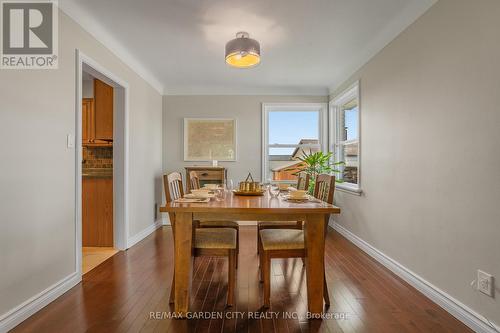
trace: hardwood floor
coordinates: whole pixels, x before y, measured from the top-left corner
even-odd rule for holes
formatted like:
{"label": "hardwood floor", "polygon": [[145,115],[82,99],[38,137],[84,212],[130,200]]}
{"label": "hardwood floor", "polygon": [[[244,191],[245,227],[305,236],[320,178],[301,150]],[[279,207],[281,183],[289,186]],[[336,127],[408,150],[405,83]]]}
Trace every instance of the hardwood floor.
{"label": "hardwood floor", "polygon": [[82,274],[85,274],[93,269],[117,253],[119,251],[111,247],[82,247]]}
{"label": "hardwood floor", "polygon": [[[194,312],[219,312],[223,318],[180,320],[164,318],[172,309],[168,302],[172,272],[172,236],[170,227],[164,227],[127,251],[118,253],[83,277],[83,282],[17,327],[13,332],[247,332],[434,332],[473,332],[468,328],[406,283],[377,263],[343,237],[331,230],[326,240],[326,273],[330,291],[331,307],[326,311],[326,316],[337,316],[337,319],[317,320],[305,320],[307,308],[305,272],[300,259],[275,259],[272,264],[271,307],[268,312],[259,312],[262,304],[262,286],[258,281],[258,260],[256,252],[256,227],[241,227],[240,262],[237,275],[236,303],[232,309],[224,309],[227,287],[226,259],[210,258],[196,258],[194,269],[192,308]],[[284,312],[289,312],[290,318],[283,317]],[[151,318],[151,313],[158,313],[156,318]]]}

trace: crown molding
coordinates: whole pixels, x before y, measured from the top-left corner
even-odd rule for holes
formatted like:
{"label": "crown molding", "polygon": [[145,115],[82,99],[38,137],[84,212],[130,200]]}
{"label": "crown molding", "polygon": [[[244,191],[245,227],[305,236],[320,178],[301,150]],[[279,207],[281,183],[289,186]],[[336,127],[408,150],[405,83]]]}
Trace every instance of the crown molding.
{"label": "crown molding", "polygon": [[59,9],[67,15],[93,37],[135,72],[139,76],[152,86],[160,94],[162,94],[164,90],[163,84],[153,75],[151,71],[128,51],[126,47],[119,42],[103,28],[103,26],[88,13],[79,6],[73,2],[63,1],[59,1]]}
{"label": "crown molding", "polygon": [[367,63],[386,46],[429,9],[438,0],[422,0],[409,4],[403,12],[390,22],[386,26],[365,48],[342,72],[334,82],[328,87],[246,87],[224,86],[199,86],[165,87],[157,77],[140,61],[131,54],[124,45],[116,39],[91,15],[74,2],[60,1],[60,9],[103,45],[160,93],[164,95],[305,95],[322,96],[331,94],[363,66]]}
{"label": "crown molding", "polygon": [[275,87],[253,86],[246,87],[238,86],[209,86],[196,86],[174,87],[166,87],[163,94],[167,96],[170,95],[283,95],[287,96],[290,95],[313,96],[328,96],[329,94],[328,87]]}
{"label": "crown molding", "polygon": [[384,48],[388,45],[409,27],[413,23],[433,6],[438,0],[420,0],[412,3],[406,7],[400,15],[396,16],[393,20],[389,21],[385,28],[365,47],[364,51],[358,57],[354,58],[352,63],[343,70],[339,77],[329,88],[329,94],[333,93],[352,76],[380,52]]}

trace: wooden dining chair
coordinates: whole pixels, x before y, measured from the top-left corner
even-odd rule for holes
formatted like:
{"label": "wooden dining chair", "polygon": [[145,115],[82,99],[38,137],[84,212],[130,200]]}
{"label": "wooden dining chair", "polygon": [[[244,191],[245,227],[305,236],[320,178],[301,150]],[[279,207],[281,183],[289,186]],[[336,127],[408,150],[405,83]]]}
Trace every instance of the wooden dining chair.
{"label": "wooden dining chair", "polygon": [[[218,221],[202,220],[197,222],[197,227],[202,228],[232,228],[236,230],[237,234],[237,253],[239,253],[239,224],[234,221]],[[196,171],[190,171],[189,176],[191,189],[201,189],[199,177]],[[238,266],[238,258],[237,260],[236,266]]]}
{"label": "wooden dining chair", "polygon": [[200,180],[198,175],[196,171],[191,171],[189,172],[190,184],[190,189],[200,189]]}
{"label": "wooden dining chair", "polygon": [[306,192],[309,188],[310,179],[310,175],[308,173],[304,172],[300,172],[298,175],[296,188],[299,190],[306,190]]}
{"label": "wooden dining chair", "polygon": [[[231,228],[198,228],[194,227],[193,238],[193,253],[194,257],[207,256],[219,256],[228,258],[228,282],[227,305],[231,307],[234,303],[234,295],[236,280],[237,238],[237,233],[235,229]],[[165,194],[167,203],[174,201],[182,197],[184,193],[181,173],[174,172],[163,176]],[[175,277],[175,271],[172,280],[170,296],[170,303],[174,303]],[[170,220],[174,236],[174,245],[175,243],[175,214],[169,213]]]}
{"label": "wooden dining chair", "polygon": [[[257,235],[257,252],[260,253],[260,231],[267,229],[293,229],[302,230],[302,221],[269,221],[265,222],[258,222],[257,225],[258,232]],[[310,175],[304,172],[300,172],[298,175],[296,188],[299,190],[305,190],[307,191],[309,187]]]}
{"label": "wooden dining chair", "polygon": [[[266,229],[260,231],[260,257],[261,279],[264,283],[264,307],[270,307],[270,275],[271,259],[278,258],[305,258],[307,254],[305,249],[304,230],[290,229]],[[314,197],[318,199],[331,204],[333,203],[335,184],[335,176],[324,174],[317,175],[314,192]],[[328,290],[326,282],[326,276],[324,276],[324,299],[326,306],[330,305]],[[325,227],[324,231],[326,236],[329,216],[325,216]]]}

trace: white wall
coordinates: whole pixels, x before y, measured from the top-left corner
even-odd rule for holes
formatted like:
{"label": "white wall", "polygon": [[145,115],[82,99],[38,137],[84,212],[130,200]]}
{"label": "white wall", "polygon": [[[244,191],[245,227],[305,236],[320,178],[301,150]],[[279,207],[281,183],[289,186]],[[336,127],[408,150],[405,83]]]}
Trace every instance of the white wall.
{"label": "white wall", "polygon": [[75,271],[75,150],[66,148],[66,134],[75,134],[75,49],[77,48],[109,70],[129,83],[130,89],[130,175],[129,196],[130,228],[129,232],[131,237],[154,223],[154,202],[161,203],[161,192],[158,187],[162,171],[161,163],[162,99],[161,95],[66,15],[59,13],[59,70],[0,70],[0,237],[0,316]]}
{"label": "white wall", "polygon": [[223,96],[189,96],[164,96],[163,113],[163,139],[164,143],[163,168],[166,172],[180,171],[184,174],[184,167],[190,165],[210,165],[206,162],[184,162],[183,151],[183,118],[195,117],[220,118],[235,118],[237,122],[237,150],[238,160],[234,162],[219,162],[220,165],[228,168],[228,178],[233,180],[235,184],[244,179],[250,171],[255,179],[261,179],[261,161],[262,119],[261,115],[262,109],[261,103],[328,102],[328,96],[270,96],[266,95],[258,96],[229,95]]}
{"label": "white wall", "polygon": [[500,45],[499,41],[500,21],[500,2],[496,0],[441,0],[376,56],[340,88],[337,93],[357,79],[361,80],[361,182],[364,193],[360,197],[340,192],[336,193],[336,204],[342,208],[342,214],[335,220],[353,233],[474,310],[500,324],[500,301],[493,299],[472,290],[469,284],[476,276],[476,270],[481,269],[500,278]]}
{"label": "white wall", "polygon": [[94,84],[93,80],[89,80],[83,79],[82,82],[82,98],[93,98],[94,96]]}

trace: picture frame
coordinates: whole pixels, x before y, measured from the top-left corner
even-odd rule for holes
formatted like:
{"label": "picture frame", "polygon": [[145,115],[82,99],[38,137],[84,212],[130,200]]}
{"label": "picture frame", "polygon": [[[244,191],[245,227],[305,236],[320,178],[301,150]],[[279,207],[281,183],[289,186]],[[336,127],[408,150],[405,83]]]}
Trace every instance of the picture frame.
{"label": "picture frame", "polygon": [[237,128],[236,119],[232,118],[184,118],[183,128],[184,127],[183,135],[184,143],[184,161],[237,161]]}

